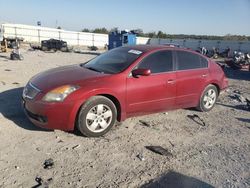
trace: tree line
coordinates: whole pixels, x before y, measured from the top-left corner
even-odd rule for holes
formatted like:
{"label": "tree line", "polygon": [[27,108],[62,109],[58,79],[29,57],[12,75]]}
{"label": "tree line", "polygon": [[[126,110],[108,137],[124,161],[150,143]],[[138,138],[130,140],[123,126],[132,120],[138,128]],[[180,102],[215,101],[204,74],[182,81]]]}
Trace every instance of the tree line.
{"label": "tree line", "polygon": [[[234,35],[228,34],[224,36],[208,35],[196,35],[178,34],[168,34],[164,32],[159,30],[158,32],[154,31],[150,32],[143,32],[143,30],[141,29],[134,29],[135,33],[137,33],[137,36],[144,37],[153,38],[172,39],[188,39],[207,40],[227,40],[246,41],[250,41],[250,36],[240,35]],[[94,33],[107,34],[111,32],[112,31],[118,30],[118,28],[113,28],[109,30],[107,28],[103,27],[102,28],[98,28],[92,29],[85,28],[80,31],[85,32],[89,32]]]}

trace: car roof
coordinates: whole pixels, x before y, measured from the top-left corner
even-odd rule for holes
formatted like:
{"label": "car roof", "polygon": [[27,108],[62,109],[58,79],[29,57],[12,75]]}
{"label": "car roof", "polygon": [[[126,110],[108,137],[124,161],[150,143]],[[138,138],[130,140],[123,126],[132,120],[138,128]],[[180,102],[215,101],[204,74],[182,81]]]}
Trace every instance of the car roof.
{"label": "car roof", "polygon": [[128,48],[141,51],[146,52],[147,52],[160,49],[185,49],[187,48],[182,48],[170,45],[133,45],[129,46],[126,46],[126,48]]}
{"label": "car roof", "polygon": [[172,45],[173,44],[169,44],[165,45],[135,45],[125,46],[121,48],[127,48],[132,50],[136,50],[144,52],[148,52],[156,50],[160,50],[164,49],[169,50],[176,50],[187,51],[201,56],[207,59],[208,59],[208,58],[200,53],[197,52],[189,48],[184,47],[180,46]]}

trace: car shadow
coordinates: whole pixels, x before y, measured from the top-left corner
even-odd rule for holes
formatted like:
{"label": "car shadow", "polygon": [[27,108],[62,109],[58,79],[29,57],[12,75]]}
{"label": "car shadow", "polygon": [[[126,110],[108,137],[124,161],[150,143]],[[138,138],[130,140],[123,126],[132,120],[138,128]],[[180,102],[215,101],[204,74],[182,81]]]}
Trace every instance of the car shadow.
{"label": "car shadow", "polygon": [[6,118],[12,121],[18,126],[24,129],[35,131],[51,131],[37,127],[31,123],[27,117],[26,116],[23,110],[21,101],[22,99],[22,93],[23,87],[21,87],[19,88],[11,89],[0,93],[0,113]]}
{"label": "car shadow", "polygon": [[173,171],[171,171],[167,173],[162,175],[158,178],[155,179],[148,183],[141,186],[141,188],[182,188],[213,188],[215,187],[207,183],[192,177],[187,176]]}

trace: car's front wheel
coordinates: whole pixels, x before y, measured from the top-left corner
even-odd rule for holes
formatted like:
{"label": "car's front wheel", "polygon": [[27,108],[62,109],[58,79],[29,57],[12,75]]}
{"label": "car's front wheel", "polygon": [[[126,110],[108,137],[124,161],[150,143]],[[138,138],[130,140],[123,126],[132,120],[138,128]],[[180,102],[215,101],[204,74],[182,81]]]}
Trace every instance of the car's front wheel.
{"label": "car's front wheel", "polygon": [[212,85],[208,85],[203,92],[202,97],[201,95],[200,100],[198,108],[201,112],[202,111],[206,112],[211,110],[214,106],[217,100],[218,95],[218,91],[216,87],[217,86]]}
{"label": "car's front wheel", "polygon": [[116,106],[114,104],[111,100],[105,97],[101,96],[94,96],[89,99],[81,108],[78,117],[77,126],[80,132],[84,135],[90,137],[96,137],[101,136],[108,132],[116,122],[117,114]]}

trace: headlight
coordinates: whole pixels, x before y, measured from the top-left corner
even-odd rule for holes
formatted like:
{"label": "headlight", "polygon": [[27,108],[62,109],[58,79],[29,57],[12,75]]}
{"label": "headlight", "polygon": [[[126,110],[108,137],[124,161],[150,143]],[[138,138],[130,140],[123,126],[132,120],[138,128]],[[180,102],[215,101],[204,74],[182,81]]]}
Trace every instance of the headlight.
{"label": "headlight", "polygon": [[50,91],[44,96],[42,100],[48,102],[60,102],[64,100],[69,94],[77,90],[78,88],[79,90],[79,86],[65,85],[54,89]]}

